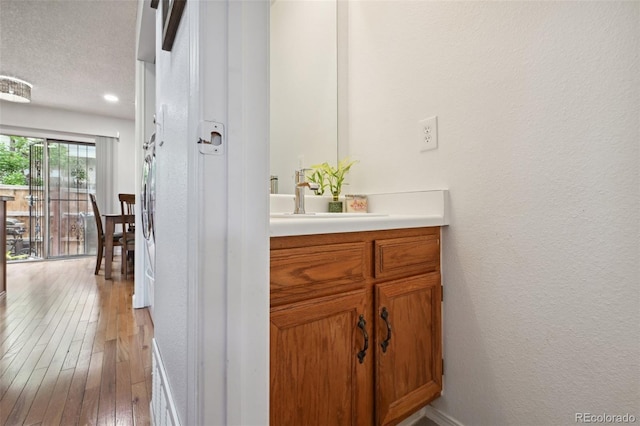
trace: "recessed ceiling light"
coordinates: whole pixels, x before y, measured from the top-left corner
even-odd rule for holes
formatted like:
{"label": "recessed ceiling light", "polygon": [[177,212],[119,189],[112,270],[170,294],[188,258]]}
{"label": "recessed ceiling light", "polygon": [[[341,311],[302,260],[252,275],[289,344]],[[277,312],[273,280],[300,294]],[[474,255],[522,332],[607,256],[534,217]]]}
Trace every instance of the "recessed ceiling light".
{"label": "recessed ceiling light", "polygon": [[117,96],[110,94],[106,94],[105,93],[104,98],[106,101],[114,103],[119,101],[119,99]]}

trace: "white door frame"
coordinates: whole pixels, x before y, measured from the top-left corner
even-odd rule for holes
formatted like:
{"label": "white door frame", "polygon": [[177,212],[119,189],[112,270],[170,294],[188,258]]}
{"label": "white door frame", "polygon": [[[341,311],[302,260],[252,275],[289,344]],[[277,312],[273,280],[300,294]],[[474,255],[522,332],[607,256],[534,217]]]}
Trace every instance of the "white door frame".
{"label": "white door frame", "polygon": [[[254,425],[269,424],[269,215],[269,0],[243,1],[222,1],[188,2],[190,49],[190,71],[189,142],[189,206],[197,206],[189,215],[188,233],[190,241],[198,241],[188,247],[189,271],[199,271],[188,278],[188,394],[187,424],[221,424]],[[198,152],[198,125],[202,119],[224,123],[226,136],[223,155],[204,156]]]}

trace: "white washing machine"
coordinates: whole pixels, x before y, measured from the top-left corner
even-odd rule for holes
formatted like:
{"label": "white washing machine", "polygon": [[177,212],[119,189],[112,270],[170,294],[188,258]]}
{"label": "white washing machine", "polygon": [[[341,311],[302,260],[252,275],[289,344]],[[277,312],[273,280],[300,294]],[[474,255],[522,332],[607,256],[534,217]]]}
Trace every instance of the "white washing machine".
{"label": "white washing machine", "polygon": [[144,239],[144,284],[150,311],[153,317],[154,297],[155,271],[155,226],[154,222],[155,212],[155,201],[156,197],[155,190],[156,161],[155,146],[155,132],[148,142],[144,144],[144,158],[142,174],[141,197],[141,205],[142,227]]}

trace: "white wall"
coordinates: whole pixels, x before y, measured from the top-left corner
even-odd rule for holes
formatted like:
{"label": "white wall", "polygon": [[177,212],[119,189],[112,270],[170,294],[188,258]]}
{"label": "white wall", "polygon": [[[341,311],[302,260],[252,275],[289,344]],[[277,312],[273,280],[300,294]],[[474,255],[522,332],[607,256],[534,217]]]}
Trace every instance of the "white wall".
{"label": "white wall", "polygon": [[[451,195],[451,226],[443,231],[445,392],[434,406],[465,425],[506,425],[575,424],[575,412],[634,414],[639,418],[640,384],[639,160],[640,120],[640,2],[430,2],[396,1],[392,2],[350,2],[349,150],[352,157],[360,160],[350,179],[354,192],[375,192],[448,187]],[[437,114],[440,149],[419,154],[416,121]]]}
{"label": "white wall", "polygon": [[144,62],[144,69],[145,91],[144,89],[145,99],[144,124],[144,140],[149,141],[152,135],[156,130],[154,121],[155,109],[156,104],[155,99],[156,95],[155,90],[156,85],[155,82],[155,64]]}
{"label": "white wall", "polygon": [[[156,259],[156,271],[154,301],[154,335],[159,348],[181,422],[187,425],[187,366],[188,362],[187,341],[188,290],[187,286],[188,266],[187,260],[188,244],[187,226],[188,222],[187,184],[189,64],[189,15],[186,10],[182,17],[171,53],[161,50],[162,14],[156,13],[156,115],[160,127],[156,139]],[[162,114],[162,105],[167,109]]]}
{"label": "white wall", "polygon": [[[269,354],[268,226],[269,80],[268,64],[269,2],[221,2],[187,2],[171,53],[160,50],[158,37],[156,71],[158,120],[162,129],[158,132],[157,159],[155,334],[182,425],[260,425],[268,423]],[[224,123],[225,139],[219,154],[204,155],[199,152],[198,138],[210,136],[210,131],[197,132],[202,120]]]}
{"label": "white wall", "polygon": [[134,121],[116,118],[76,112],[33,105],[28,105],[6,102],[0,102],[0,127],[6,132],[13,131],[17,134],[40,137],[66,137],[70,140],[87,141],[94,141],[93,136],[119,137],[119,142],[116,147],[117,170],[113,171],[117,175],[115,193],[123,192],[132,193],[135,189],[135,184],[138,174],[135,165],[136,156],[140,155],[135,142],[134,131]]}

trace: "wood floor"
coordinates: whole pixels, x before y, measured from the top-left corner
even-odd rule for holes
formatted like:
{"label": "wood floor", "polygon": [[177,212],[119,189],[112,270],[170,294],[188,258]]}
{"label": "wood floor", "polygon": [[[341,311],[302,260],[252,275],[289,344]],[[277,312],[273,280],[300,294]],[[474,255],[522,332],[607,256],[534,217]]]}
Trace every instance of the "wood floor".
{"label": "wood floor", "polygon": [[97,277],[93,273],[95,258],[83,258],[71,260],[9,264],[7,270],[7,295],[0,299],[0,425],[116,425],[146,425],[150,424],[149,405],[151,394],[151,339],[153,335],[153,326],[147,309],[132,309],[133,281],[119,278],[119,264],[114,265],[114,281],[104,281],[104,266]]}

